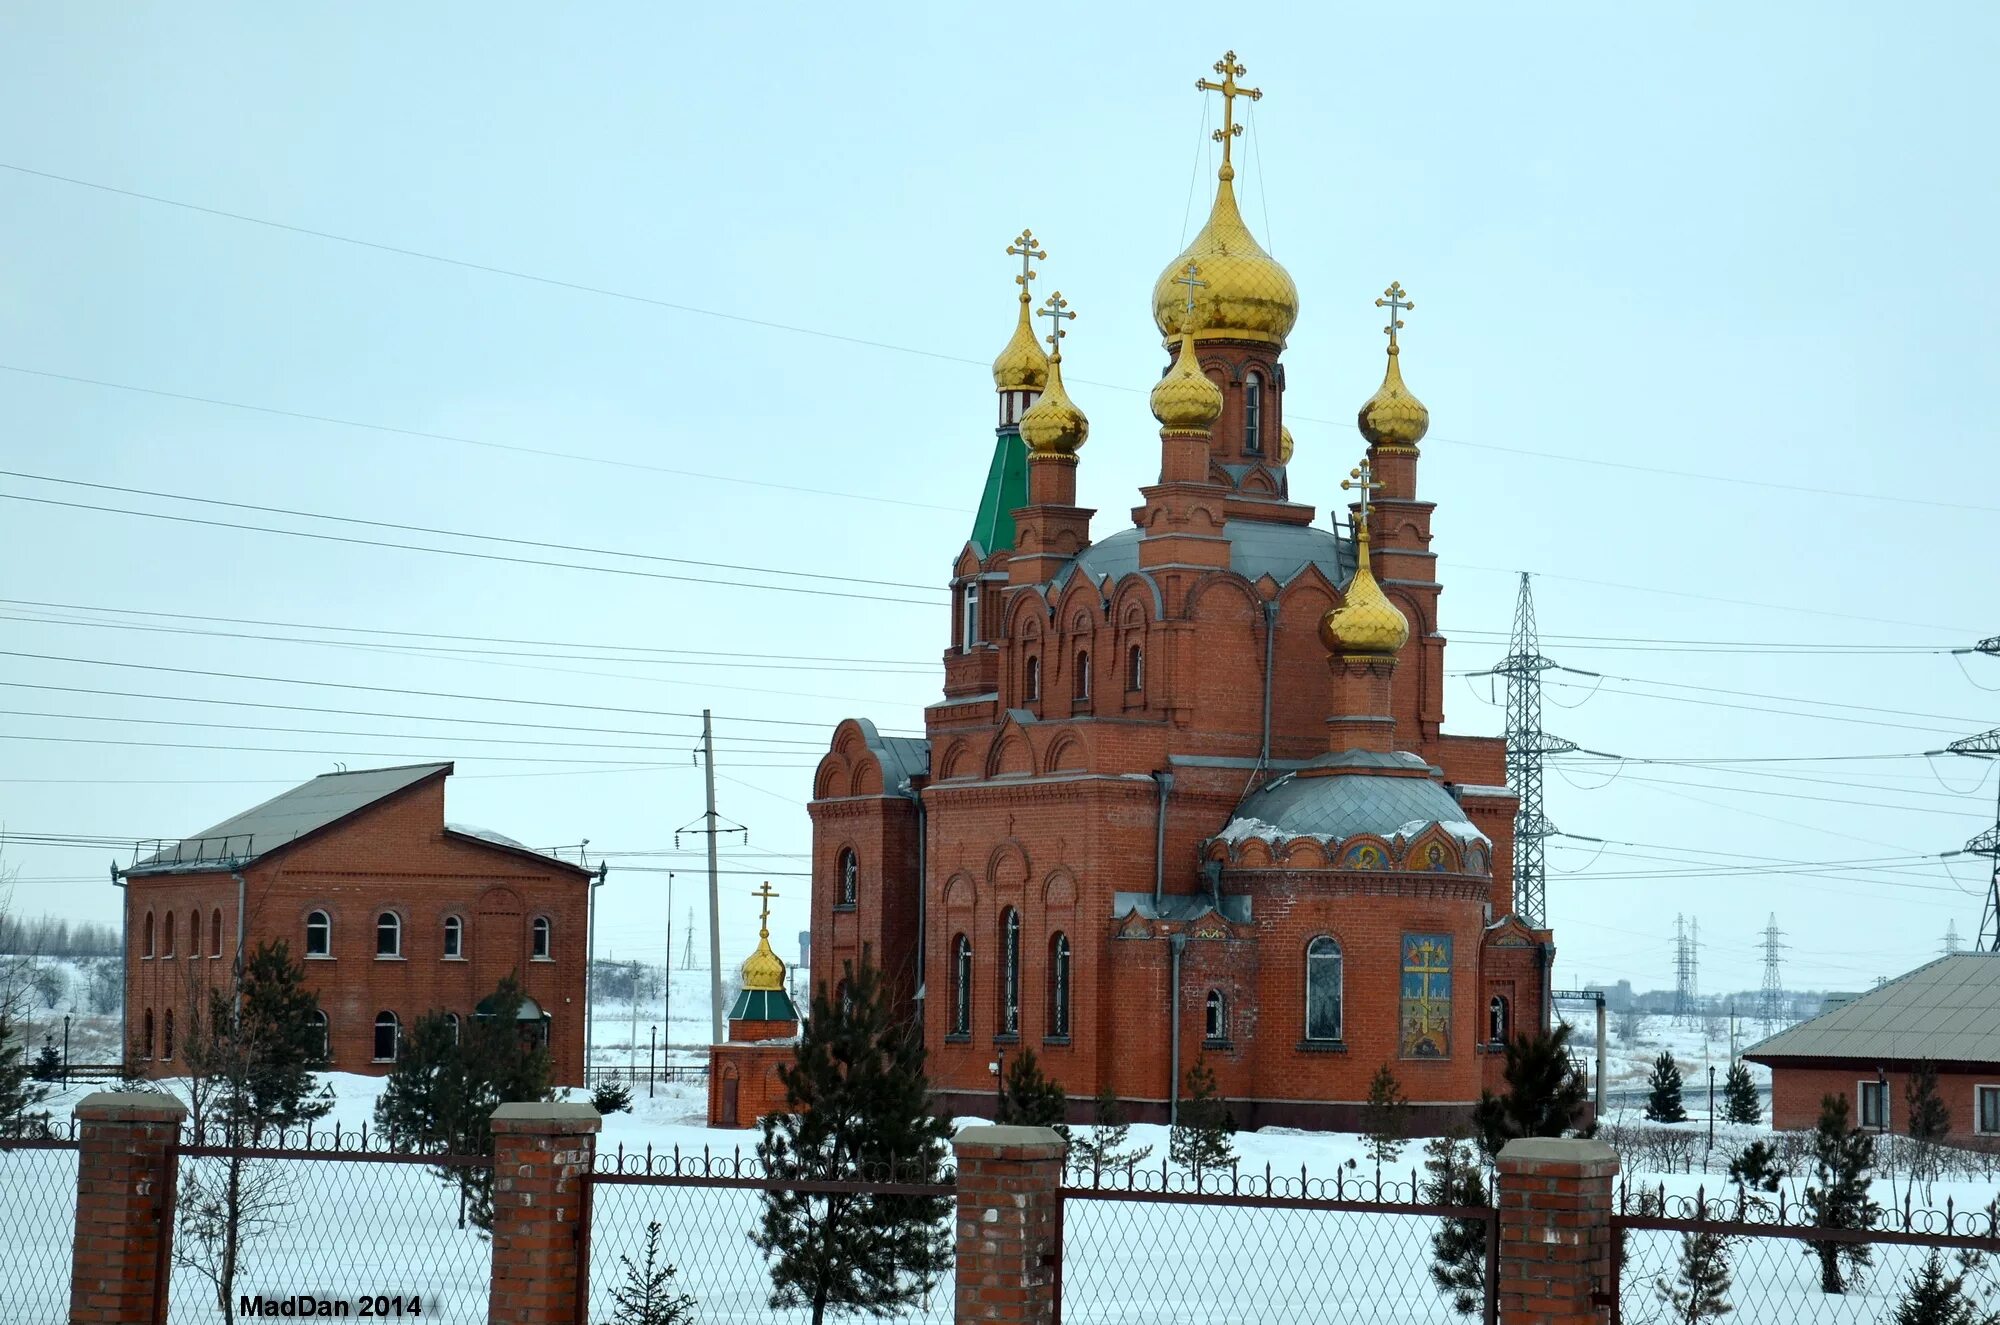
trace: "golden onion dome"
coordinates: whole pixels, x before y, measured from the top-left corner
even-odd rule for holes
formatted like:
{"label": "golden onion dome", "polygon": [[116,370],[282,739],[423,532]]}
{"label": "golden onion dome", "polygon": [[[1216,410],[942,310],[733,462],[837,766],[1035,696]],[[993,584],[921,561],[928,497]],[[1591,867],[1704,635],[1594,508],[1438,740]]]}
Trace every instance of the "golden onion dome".
{"label": "golden onion dome", "polygon": [[1046,385],[1039,400],[1022,418],[1019,426],[1021,436],[1028,446],[1032,460],[1060,459],[1072,461],[1089,436],[1089,422],[1083,412],[1066,394],[1060,372],[1061,356],[1059,351],[1050,358]]}
{"label": "golden onion dome", "polygon": [[1279,465],[1288,465],[1294,451],[1294,440],[1288,426],[1281,426],[1281,430],[1278,460]]}
{"label": "golden onion dome", "polygon": [[1320,623],[1319,636],[1324,646],[1334,655],[1395,656],[1409,638],[1408,620],[1386,596],[1372,574],[1369,552],[1368,522],[1365,513],[1357,522],[1358,565],[1341,605],[1327,613]]}
{"label": "golden onion dome", "polygon": [[1359,410],[1357,420],[1359,430],[1371,445],[1413,447],[1426,435],[1429,421],[1428,410],[1405,386],[1399,367],[1399,347],[1392,342],[1388,350],[1387,368],[1380,388]]}
{"label": "golden onion dome", "polygon": [[748,990],[781,990],[785,988],[786,965],[769,946],[767,928],[760,931],[760,939],[757,949],[741,965],[742,987]]}
{"label": "golden onion dome", "polygon": [[1179,355],[1171,369],[1154,387],[1150,395],[1150,410],[1165,430],[1206,432],[1221,414],[1224,403],[1222,392],[1202,370],[1194,350],[1194,337],[1191,322],[1183,321]]}
{"label": "golden onion dome", "polygon": [[1017,325],[1011,337],[991,366],[996,391],[1042,391],[1047,383],[1049,372],[1048,357],[1036,339],[1030,323],[1029,297],[1024,292],[1020,297]]}
{"label": "golden onion dome", "polygon": [[1225,160],[1209,220],[1188,247],[1164,270],[1155,285],[1153,300],[1155,322],[1164,337],[1171,337],[1179,326],[1189,287],[1182,283],[1189,262],[1196,264],[1204,284],[1194,287],[1199,340],[1226,339],[1261,341],[1282,348],[1298,316],[1298,294],[1290,274],[1258,244],[1241,218],[1233,188],[1234,167]]}

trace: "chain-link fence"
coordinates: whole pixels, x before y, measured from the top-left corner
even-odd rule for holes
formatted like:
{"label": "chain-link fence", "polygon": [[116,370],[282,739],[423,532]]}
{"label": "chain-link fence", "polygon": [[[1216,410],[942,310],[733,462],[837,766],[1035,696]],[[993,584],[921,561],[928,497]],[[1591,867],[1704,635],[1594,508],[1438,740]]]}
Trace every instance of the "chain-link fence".
{"label": "chain-link fence", "polygon": [[56,1325],[69,1319],[71,1273],[78,1188],[78,1147],[75,1140],[54,1136],[35,1139],[0,1139],[0,1268],[0,1320],[28,1325]]}

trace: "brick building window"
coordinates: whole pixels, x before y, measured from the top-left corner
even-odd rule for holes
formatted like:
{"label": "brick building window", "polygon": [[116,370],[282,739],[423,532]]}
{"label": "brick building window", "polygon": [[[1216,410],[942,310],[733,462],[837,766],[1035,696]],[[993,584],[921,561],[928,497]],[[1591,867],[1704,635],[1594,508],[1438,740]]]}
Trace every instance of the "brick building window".
{"label": "brick building window", "polygon": [[325,911],[310,912],[306,920],[306,939],[305,950],[308,957],[330,957],[330,941],[331,929],[330,918]]}
{"label": "brick building window", "polygon": [[951,1033],[960,1036],[970,1036],[973,970],[972,965],[973,952],[969,938],[961,933],[955,937],[953,945],[952,992],[952,1014]]}
{"label": "brick building window", "polygon": [[1136,643],[1131,645],[1128,651],[1127,684],[1128,691],[1142,691],[1145,685],[1144,666],[1144,654],[1142,646]]}
{"label": "brick building window", "polygon": [[1012,1036],[1019,1034],[1020,986],[1020,918],[1017,909],[1009,907],[1003,910],[1000,923],[1000,1001],[1001,1011],[998,1034]]}
{"label": "brick building window", "polygon": [[2000,1086],[1983,1085],[1975,1087],[1975,1107],[1976,1131],[1983,1135],[2000,1134]]}
{"label": "brick building window", "polygon": [[327,1014],[322,1010],[316,1010],[313,1015],[313,1021],[317,1034],[317,1053],[320,1064],[330,1064],[332,1060],[330,1033],[330,1022]]}
{"label": "brick building window", "polygon": [[1049,1002],[1049,1037],[1067,1039],[1070,1033],[1071,955],[1071,945],[1065,934],[1058,932],[1053,938],[1051,944],[1049,970],[1050,987]]}
{"label": "brick building window", "polygon": [[961,625],[962,651],[970,652],[981,640],[979,611],[980,593],[977,581],[969,581],[965,586],[962,596],[962,621]]}
{"label": "brick building window", "polygon": [[855,852],[851,848],[842,852],[839,859],[840,905],[851,907],[857,905],[858,889],[858,860]]}
{"label": "brick building window", "polygon": [[1245,377],[1244,404],[1245,436],[1244,450],[1250,454],[1260,454],[1263,450],[1263,379],[1260,373],[1252,371]]}
{"label": "brick building window", "polygon": [[145,917],[143,928],[143,959],[152,959],[155,955],[155,916],[149,910]]}
{"label": "brick building window", "polygon": [[1075,657],[1074,699],[1087,700],[1091,697],[1091,661],[1088,651],[1079,651]]}
{"label": "brick building window", "polygon": [[463,920],[455,914],[444,918],[442,956],[446,959],[461,959],[463,954]]}
{"label": "brick building window", "polygon": [[1859,1122],[1860,1127],[1886,1131],[1889,1126],[1889,1093],[1887,1083],[1881,1080],[1865,1080],[1858,1083],[1858,1097],[1860,1101]]}
{"label": "brick building window", "polygon": [[202,928],[201,919],[198,909],[191,909],[188,922],[187,939],[189,946],[189,955],[191,959],[199,959],[202,954]]}
{"label": "brick building window", "polygon": [[1207,1041],[1213,1043],[1222,1043],[1228,1040],[1228,1029],[1226,1001],[1220,990],[1211,989],[1206,993],[1204,1015],[1204,1034]]}
{"label": "brick building window", "polygon": [[1040,666],[1038,657],[1031,657],[1026,660],[1024,692],[1024,701],[1032,702],[1040,699]]}
{"label": "brick building window", "polygon": [[445,1021],[450,1033],[451,1041],[454,1046],[460,1043],[461,1024],[459,1016],[455,1013],[446,1013]]}
{"label": "brick building window", "polygon": [[376,930],[376,958],[396,958],[401,956],[401,921],[397,913],[385,911],[378,915]]}
{"label": "brick building window", "polygon": [[218,959],[223,955],[222,942],[222,914],[219,907],[213,910],[211,920],[211,959]]}
{"label": "brick building window", "polygon": [[142,1027],[142,1038],[139,1055],[142,1060],[150,1060],[153,1056],[155,1040],[155,1023],[153,1010],[149,1007],[143,1012]]}
{"label": "brick building window", "polygon": [[176,914],[170,911],[164,917],[161,955],[163,959],[172,959],[175,955],[176,939]]}
{"label": "brick building window", "polygon": [[1306,1039],[1310,1041],[1338,1041],[1342,1033],[1343,956],[1338,943],[1330,937],[1322,935],[1313,939],[1308,946],[1306,956]]}
{"label": "brick building window", "polygon": [[1494,1044],[1499,1045],[1506,1044],[1510,1031],[1510,1011],[1506,997],[1496,995],[1489,1002],[1489,1040]]}
{"label": "brick building window", "polygon": [[531,923],[531,960],[551,960],[552,928],[550,919],[546,916],[536,916]]}
{"label": "brick building window", "polygon": [[172,1009],[167,1009],[163,1015],[162,1051],[161,1056],[163,1061],[172,1060],[174,1047],[174,1030],[175,1026],[174,1013]]}
{"label": "brick building window", "polygon": [[375,1062],[394,1062],[398,1057],[400,1030],[398,1019],[393,1012],[383,1011],[375,1018],[373,1056]]}

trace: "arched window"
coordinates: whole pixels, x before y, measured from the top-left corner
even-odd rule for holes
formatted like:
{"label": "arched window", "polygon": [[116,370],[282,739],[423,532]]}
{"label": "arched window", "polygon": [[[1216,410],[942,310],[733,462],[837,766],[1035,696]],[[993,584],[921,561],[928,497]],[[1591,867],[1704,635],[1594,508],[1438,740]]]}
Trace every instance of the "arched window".
{"label": "arched window", "polygon": [[1144,653],[1141,644],[1133,643],[1128,650],[1127,689],[1131,691],[1141,691],[1145,687],[1144,664]]}
{"label": "arched window", "polygon": [[843,1013],[851,1012],[853,1005],[853,1001],[850,983],[848,979],[844,978],[839,981],[835,991],[835,1003]]}
{"label": "arched window", "polygon": [[855,852],[851,849],[842,850],[839,860],[840,904],[847,906],[856,906],[858,893],[858,860]]}
{"label": "arched window", "polygon": [[1029,657],[1026,663],[1025,672],[1024,701],[1037,701],[1040,696],[1040,666],[1038,657]]}
{"label": "arched window", "polygon": [[1206,994],[1204,1030],[1206,1040],[1213,1042],[1225,1042],[1228,1038],[1226,1003],[1225,998],[1219,990],[1211,989]]}
{"label": "arched window", "polygon": [[145,917],[143,929],[143,958],[150,959],[155,956],[155,918],[152,912],[148,911]]}
{"label": "arched window", "polygon": [[211,920],[211,959],[220,958],[223,954],[222,941],[222,913],[219,907],[213,910]]}
{"label": "arched window", "polygon": [[1489,1040],[1495,1044],[1503,1044],[1507,1041],[1510,1030],[1508,1001],[1504,997],[1495,995],[1489,1002]]}
{"label": "arched window", "polygon": [[316,1010],[313,1015],[313,1023],[317,1032],[317,1052],[319,1061],[322,1065],[331,1063],[330,1021],[327,1014],[322,1010]]}
{"label": "arched window", "polygon": [[1263,379],[1260,373],[1253,371],[1246,375],[1244,391],[1244,444],[1246,453],[1259,454],[1263,451]]}
{"label": "arched window", "polygon": [[172,1059],[174,1048],[174,1034],[175,1024],[174,1013],[173,1009],[167,1009],[163,1015],[162,1052],[161,1056],[163,1061]]}
{"label": "arched window", "polygon": [[388,1010],[378,1014],[374,1024],[374,1040],[373,1057],[376,1062],[392,1062],[397,1059],[400,1045],[400,1026],[396,1015]]}
{"label": "arched window", "polygon": [[150,1060],[153,1056],[155,1040],[155,1027],[154,1014],[152,1008],[146,1008],[142,1018],[143,1034],[139,1057],[144,1060]]}
{"label": "arched window", "polygon": [[190,909],[187,933],[190,959],[199,959],[202,954],[202,924],[198,909]]}
{"label": "arched window", "polygon": [[163,929],[162,946],[162,959],[169,959],[175,956],[176,914],[170,911],[165,916]]}
{"label": "arched window", "polygon": [[1075,690],[1074,697],[1079,700],[1088,700],[1091,695],[1091,679],[1090,656],[1087,651],[1079,651],[1076,655],[1075,664]]}
{"label": "arched window", "polygon": [[978,581],[967,581],[962,596],[962,651],[970,651],[981,641],[979,612],[980,594]]}
{"label": "arched window", "polygon": [[323,910],[314,910],[307,915],[305,930],[306,937],[305,952],[308,957],[330,957],[330,916]]}
{"label": "arched window", "polygon": [[458,915],[450,915],[445,918],[443,925],[443,944],[442,957],[449,959],[457,959],[463,957],[463,921]]}
{"label": "arched window", "polygon": [[956,1035],[970,1035],[972,994],[972,946],[968,937],[961,933],[954,938],[953,949],[952,1033]]}
{"label": "arched window", "polygon": [[376,936],[376,957],[381,958],[392,958],[401,956],[401,918],[394,912],[386,911],[378,914]]}
{"label": "arched window", "polygon": [[1065,934],[1058,932],[1053,938],[1050,946],[1049,1035],[1056,1038],[1066,1038],[1070,1035],[1071,945]]}
{"label": "arched window", "polygon": [[531,926],[531,958],[537,960],[551,960],[552,928],[550,919],[546,916],[535,916]]}
{"label": "arched window", "polygon": [[1342,1026],[1343,959],[1340,947],[1332,938],[1323,935],[1313,939],[1308,946],[1306,957],[1306,1039],[1316,1041],[1336,1041],[1341,1038]]}
{"label": "arched window", "polygon": [[447,1013],[444,1018],[450,1033],[451,1042],[455,1046],[460,1043],[461,1024],[459,1016],[455,1013]]}
{"label": "arched window", "polygon": [[1000,999],[1001,1013],[998,1033],[1005,1035],[1019,1034],[1020,975],[1020,918],[1017,910],[1010,907],[1003,910],[1000,925],[1001,960],[1000,967]]}

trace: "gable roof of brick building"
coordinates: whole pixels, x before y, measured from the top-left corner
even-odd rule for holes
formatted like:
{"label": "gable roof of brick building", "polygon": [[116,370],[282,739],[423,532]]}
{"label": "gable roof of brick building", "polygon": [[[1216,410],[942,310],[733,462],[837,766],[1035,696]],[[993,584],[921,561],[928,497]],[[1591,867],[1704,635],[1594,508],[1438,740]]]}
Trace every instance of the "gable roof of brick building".
{"label": "gable roof of brick building", "polygon": [[1853,1000],[1748,1047],[1742,1057],[1772,1066],[1807,1059],[1860,1059],[1888,1061],[2000,1062],[2000,953],[1961,953],[1941,957]]}

